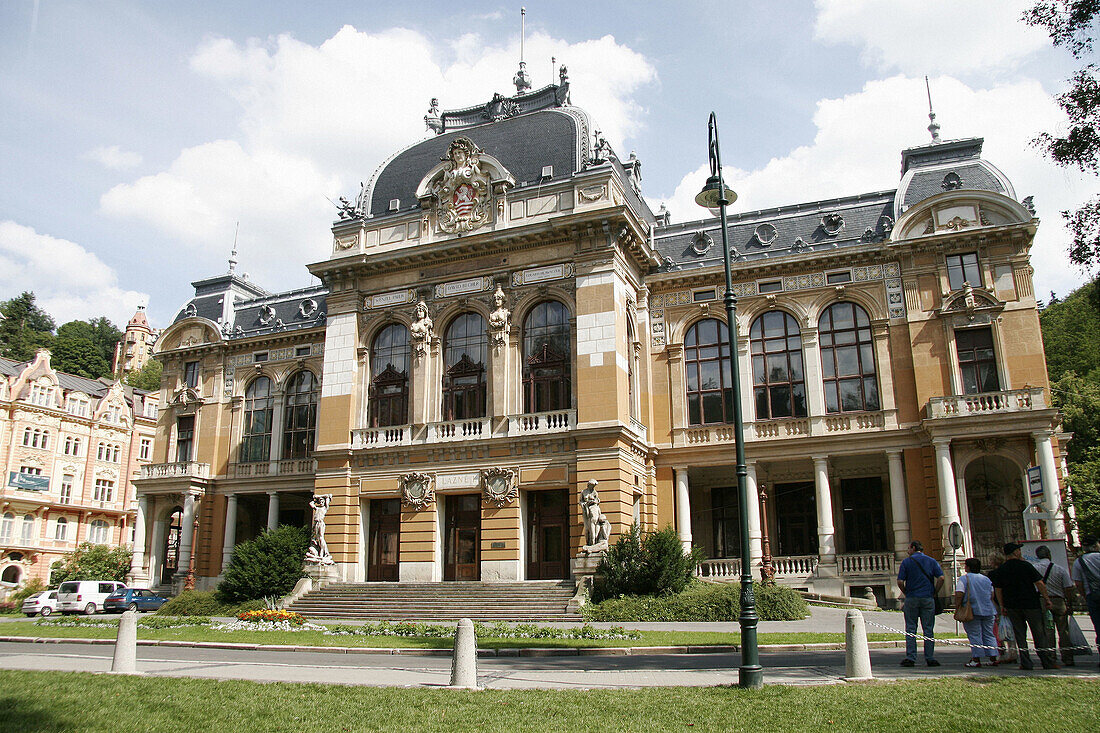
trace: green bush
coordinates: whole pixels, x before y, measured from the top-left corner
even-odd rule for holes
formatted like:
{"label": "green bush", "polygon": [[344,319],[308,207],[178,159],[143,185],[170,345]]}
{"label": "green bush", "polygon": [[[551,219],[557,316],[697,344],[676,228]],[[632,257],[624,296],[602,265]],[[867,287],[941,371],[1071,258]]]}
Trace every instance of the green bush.
{"label": "green bush", "polygon": [[125,547],[83,542],[71,552],[51,565],[50,584],[56,586],[63,582],[74,580],[107,580],[124,581],[131,567],[132,551]]}
{"label": "green bush", "polygon": [[274,530],[263,531],[256,539],[239,544],[235,547],[224,577],[217,590],[218,600],[228,604],[274,596],[284,596],[292,590],[299,579],[304,577],[302,566],[309,542],[309,534],[306,528],[282,526]]}
{"label": "green bush", "polygon": [[[650,596],[625,596],[583,606],[583,613],[586,619],[592,621],[676,621],[689,622],[736,621],[740,613],[740,584],[712,584],[696,582],[679,594],[658,597]],[[754,584],[756,610],[761,620],[798,620],[808,615],[809,609],[804,599],[794,590],[781,586]]]}
{"label": "green bush", "polygon": [[25,583],[17,590],[10,594],[6,600],[15,604],[17,609],[21,608],[23,602],[32,595],[46,589],[45,583],[39,578],[36,577],[29,580]]}
{"label": "green bush", "polygon": [[636,523],[611,546],[597,569],[597,582],[593,590],[594,600],[600,600],[625,596],[663,596],[682,592],[688,585],[702,556],[702,551],[696,547],[686,554],[677,533],[670,525],[659,531],[642,535]]}
{"label": "green bush", "polygon": [[250,610],[258,610],[264,608],[264,602],[260,600],[253,600],[242,603],[225,603],[218,599],[216,592],[212,591],[191,591],[184,591],[161,606],[156,613],[161,616],[196,616],[200,617],[221,616],[235,616],[239,613]]}

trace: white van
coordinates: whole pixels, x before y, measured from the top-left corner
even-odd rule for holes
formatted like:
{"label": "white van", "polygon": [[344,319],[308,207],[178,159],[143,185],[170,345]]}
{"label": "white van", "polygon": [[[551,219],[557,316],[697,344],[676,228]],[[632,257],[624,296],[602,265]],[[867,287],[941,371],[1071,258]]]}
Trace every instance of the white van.
{"label": "white van", "polygon": [[61,583],[58,589],[58,610],[65,615],[76,613],[82,613],[90,615],[102,610],[105,599],[117,590],[126,587],[125,583],[114,581],[97,581],[84,580],[80,581],[68,581]]}

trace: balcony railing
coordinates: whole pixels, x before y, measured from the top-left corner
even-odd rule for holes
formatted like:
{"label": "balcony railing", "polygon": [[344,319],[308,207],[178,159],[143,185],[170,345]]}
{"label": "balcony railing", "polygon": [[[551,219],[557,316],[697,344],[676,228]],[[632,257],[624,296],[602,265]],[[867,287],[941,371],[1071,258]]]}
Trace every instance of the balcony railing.
{"label": "balcony railing", "polygon": [[352,449],[368,449],[487,439],[491,437],[510,437],[559,433],[576,428],[576,410],[561,410],[510,416],[493,432],[492,419],[487,417],[468,420],[446,421],[431,423],[418,435],[414,435],[410,425],[375,428],[359,428],[351,431]]}
{"label": "balcony railing", "polygon": [[862,575],[880,575],[885,574],[892,575],[894,571],[894,554],[889,552],[879,552],[875,553],[843,554],[837,556],[839,574],[843,576]]}
{"label": "balcony railing", "polygon": [[432,423],[428,425],[426,441],[430,443],[456,441],[475,440],[490,436],[490,421],[488,417],[468,420],[460,420]]}
{"label": "balcony railing", "polygon": [[773,567],[777,577],[788,577],[807,578],[815,572],[818,565],[819,559],[817,555],[798,555],[796,556],[777,556],[772,559]]}
{"label": "balcony railing", "polygon": [[264,461],[236,463],[231,466],[231,475],[236,478],[244,478],[280,475],[311,474],[316,472],[316,461],[311,458],[303,459],[284,459],[276,461]]}
{"label": "balcony railing", "polygon": [[210,475],[210,467],[209,463],[189,462],[175,462],[171,463],[151,464],[140,466],[140,479],[167,478],[197,478],[208,479]]}
{"label": "balcony railing", "polygon": [[576,410],[571,410],[555,411],[509,416],[508,421],[507,436],[565,432],[576,427]]}
{"label": "balcony railing", "polygon": [[926,413],[929,418],[946,418],[1005,413],[1025,412],[1048,409],[1043,388],[1029,388],[1025,389],[981,393],[969,395],[932,397],[926,407]]}
{"label": "balcony railing", "polygon": [[696,575],[701,578],[738,580],[742,568],[738,558],[724,558],[722,559],[710,559],[702,561],[697,568]]}
{"label": "balcony railing", "polygon": [[[843,413],[747,422],[744,429],[746,443],[789,438],[854,434],[883,431],[893,426],[895,411],[875,411],[867,412]],[[734,427],[728,424],[673,428],[673,445],[684,446],[716,444],[733,444],[735,440]]]}

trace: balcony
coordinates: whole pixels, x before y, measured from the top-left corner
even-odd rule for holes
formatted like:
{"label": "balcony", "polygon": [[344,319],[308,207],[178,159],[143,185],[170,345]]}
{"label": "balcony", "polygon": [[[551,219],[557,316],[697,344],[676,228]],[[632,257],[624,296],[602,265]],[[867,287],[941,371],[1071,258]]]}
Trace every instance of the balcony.
{"label": "balcony", "polygon": [[843,577],[856,576],[878,576],[887,575],[892,577],[894,573],[894,555],[890,552],[871,552],[873,553],[842,554],[837,556],[839,574]]}
{"label": "balcony", "polygon": [[[896,411],[886,411],[841,413],[804,417],[746,422],[744,427],[745,443],[780,439],[870,433],[883,431],[896,426]],[[734,426],[728,424],[674,428],[672,432],[674,447],[717,444],[735,444]]]}
{"label": "balcony", "polygon": [[373,449],[499,438],[561,433],[576,429],[576,410],[555,411],[509,416],[494,434],[492,427],[492,418],[485,418],[429,423],[423,431],[414,436],[412,426],[408,425],[373,428],[359,428],[351,431],[352,449]]}
{"label": "balcony", "polygon": [[311,474],[316,473],[316,460],[311,458],[302,459],[285,459],[274,461],[245,462],[233,464],[230,468],[230,475],[235,478],[241,478]]}
{"label": "balcony", "polygon": [[975,415],[985,415],[1026,412],[1048,409],[1043,388],[1028,388],[1024,389],[981,393],[969,395],[932,397],[925,408],[926,416],[931,419],[965,417]]}
{"label": "balcony", "polygon": [[210,479],[210,463],[189,462],[179,462],[144,465],[140,467],[140,479],[181,478],[191,478]]}

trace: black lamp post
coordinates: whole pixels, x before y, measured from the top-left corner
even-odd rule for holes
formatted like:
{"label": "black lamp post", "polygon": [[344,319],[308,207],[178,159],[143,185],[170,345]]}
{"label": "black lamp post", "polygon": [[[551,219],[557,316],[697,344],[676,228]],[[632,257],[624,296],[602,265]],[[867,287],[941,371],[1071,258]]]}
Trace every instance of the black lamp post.
{"label": "black lamp post", "polygon": [[748,496],[747,471],[744,449],[744,435],[737,344],[736,300],[733,293],[729,244],[728,239],[726,207],[737,199],[737,194],[723,183],[716,116],[712,111],[708,124],[708,143],[711,174],[702,190],[695,198],[696,203],[705,208],[719,210],[726,286],[724,300],[727,317],[733,408],[739,512],[741,568],[740,589],[741,665],[739,669],[739,687],[760,688],[763,684],[763,670],[760,664],[757,637],[758,617],[756,612],[751,569],[748,518],[748,508],[755,499]]}

